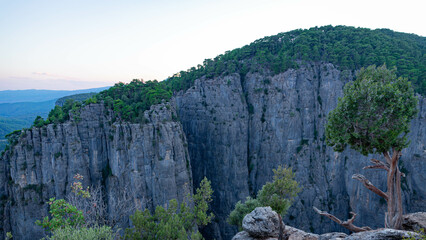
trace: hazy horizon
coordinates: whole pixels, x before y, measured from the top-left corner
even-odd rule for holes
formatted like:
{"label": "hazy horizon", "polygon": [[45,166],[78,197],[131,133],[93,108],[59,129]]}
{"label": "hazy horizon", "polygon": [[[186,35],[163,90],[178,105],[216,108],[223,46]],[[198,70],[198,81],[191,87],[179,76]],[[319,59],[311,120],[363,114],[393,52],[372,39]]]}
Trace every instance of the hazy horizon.
{"label": "hazy horizon", "polygon": [[161,81],[174,74],[202,63],[204,59],[213,58],[226,51],[241,47],[263,37],[302,28],[329,25],[342,25],[375,29],[380,28],[426,36],[426,30],[423,25],[426,19],[423,13],[424,5],[423,1],[347,1],[328,0],[324,1],[302,0],[268,0],[261,3],[253,0],[183,1],[119,1],[89,1],[53,2],[48,0],[32,1],[3,1],[0,10],[0,78],[0,90],[38,89],[55,90],[74,90],[110,86],[118,82],[128,82],[133,79],[156,80]]}

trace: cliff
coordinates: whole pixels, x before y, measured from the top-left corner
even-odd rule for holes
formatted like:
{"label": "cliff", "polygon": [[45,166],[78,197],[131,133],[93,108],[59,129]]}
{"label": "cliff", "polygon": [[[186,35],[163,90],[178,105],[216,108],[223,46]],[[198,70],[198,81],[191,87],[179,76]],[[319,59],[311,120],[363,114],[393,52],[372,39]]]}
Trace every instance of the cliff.
{"label": "cliff", "polygon": [[[264,183],[272,179],[272,169],[282,164],[291,166],[296,174],[296,178],[303,190],[283,221],[304,230],[319,233],[345,230],[333,222],[318,215],[312,209],[312,205],[325,210],[342,219],[348,219],[350,210],[360,214],[355,223],[362,226],[383,227],[386,203],[351,177],[354,173],[363,173],[374,185],[385,190],[385,173],[378,170],[362,170],[372,156],[365,157],[350,149],[338,154],[325,144],[324,129],[327,114],[336,106],[338,97],[343,96],[343,85],[354,78],[353,72],[340,70],[332,64],[322,63],[312,63],[275,75],[265,69],[245,75],[234,74],[210,79],[205,78],[196,80],[193,87],[176,97],[178,113],[188,140],[188,148],[190,155],[194,182],[199,182],[204,175],[211,180],[214,191],[213,211],[218,219],[203,232],[209,237],[219,239],[230,239],[236,233],[237,229],[228,225],[225,220],[236,202],[256,193]],[[412,121],[410,137],[411,145],[403,151],[400,168],[407,174],[403,182],[404,208],[406,212],[421,211],[426,205],[425,198],[426,194],[425,177],[423,173],[426,169],[426,124],[426,99],[419,97],[419,115]]]}
{"label": "cliff", "polygon": [[144,113],[148,123],[135,124],[111,121],[110,113],[100,104],[91,104],[81,109],[80,120],[74,120],[61,124],[50,124],[41,128],[32,128],[22,133],[18,143],[4,154],[0,162],[1,166],[0,194],[2,198],[1,217],[1,234],[11,231],[15,239],[40,239],[43,235],[42,228],[33,224],[36,220],[48,215],[47,202],[50,197],[63,198],[69,193],[74,174],[78,173],[84,176],[83,186],[102,184],[109,215],[117,214],[114,199],[128,192],[137,208],[147,208],[152,209],[157,205],[162,205],[174,198],[181,200],[192,190],[192,183],[189,158],[186,146],[186,140],[180,123],[172,120],[174,109],[168,104],[159,104]]}
{"label": "cliff", "polygon": [[[3,155],[0,163],[1,233],[11,231],[17,239],[32,239],[43,236],[42,229],[33,223],[47,214],[46,201],[51,197],[64,198],[70,190],[70,184],[75,173],[84,175],[84,185],[103,185],[110,214],[114,215],[113,199],[123,194],[124,189],[131,189],[134,204],[141,208],[162,205],[172,198],[182,199],[192,188],[192,183],[199,183],[205,175],[211,181],[214,192],[212,210],[216,216],[215,221],[202,231],[207,238],[231,239],[238,230],[227,224],[226,219],[236,202],[256,193],[264,183],[272,179],[272,169],[282,164],[292,166],[302,190],[283,222],[304,230],[319,233],[344,230],[332,221],[321,217],[312,210],[313,205],[342,219],[348,218],[350,210],[358,213],[357,225],[368,225],[374,228],[383,226],[385,203],[350,177],[355,173],[362,173],[379,188],[385,189],[385,173],[378,170],[361,170],[367,165],[371,156],[365,157],[349,149],[340,154],[325,145],[324,128],[327,114],[335,107],[345,83],[353,79],[354,73],[348,70],[342,71],[332,64],[318,62],[303,65],[276,75],[264,68],[243,75],[236,73],[209,78],[203,77],[196,80],[188,90],[177,93],[170,102],[152,106],[150,110],[144,112],[145,123],[112,122],[112,113],[99,104],[91,104],[83,107],[79,117],[61,124],[52,124],[24,131],[16,144]],[[426,99],[419,97],[419,115],[413,120],[410,135],[411,145],[403,151],[400,168],[407,174],[403,183],[404,207],[406,212],[424,211],[426,191],[425,180],[426,160]]]}

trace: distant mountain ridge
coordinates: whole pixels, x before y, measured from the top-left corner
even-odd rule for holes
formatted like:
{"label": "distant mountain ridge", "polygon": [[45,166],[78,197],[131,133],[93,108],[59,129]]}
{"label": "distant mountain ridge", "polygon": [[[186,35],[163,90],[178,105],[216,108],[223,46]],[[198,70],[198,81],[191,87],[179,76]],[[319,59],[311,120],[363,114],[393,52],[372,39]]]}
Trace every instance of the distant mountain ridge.
{"label": "distant mountain ridge", "polygon": [[0,103],[6,103],[27,102],[42,102],[60,98],[66,96],[77,94],[93,92],[99,92],[110,88],[110,86],[105,87],[97,88],[75,90],[38,90],[34,89],[22,90],[10,90],[0,91]]}
{"label": "distant mountain ridge", "polygon": [[15,130],[17,130],[30,127],[33,123],[34,119],[39,116],[46,118],[51,110],[54,108],[56,101],[63,102],[67,99],[83,100],[99,92],[109,88],[110,87],[100,87],[102,88],[97,88],[77,90],[37,90],[33,89],[27,90],[12,90],[0,91],[0,152],[4,149],[7,143],[5,135]]}

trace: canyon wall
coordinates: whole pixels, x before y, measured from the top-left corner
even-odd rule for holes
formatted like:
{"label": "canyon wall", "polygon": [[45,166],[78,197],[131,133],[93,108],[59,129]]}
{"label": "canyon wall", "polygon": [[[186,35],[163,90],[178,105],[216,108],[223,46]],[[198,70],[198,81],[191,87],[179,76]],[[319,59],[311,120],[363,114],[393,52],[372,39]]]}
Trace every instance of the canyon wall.
{"label": "canyon wall", "polygon": [[83,107],[79,119],[60,124],[50,124],[41,128],[34,128],[23,131],[18,143],[4,154],[1,160],[1,170],[0,193],[2,200],[1,229],[3,233],[11,231],[15,239],[40,239],[44,234],[42,228],[35,225],[35,221],[48,215],[47,201],[50,197],[65,198],[70,191],[74,176],[77,172],[84,177],[83,186],[103,185],[109,215],[115,215],[115,200],[124,194],[130,195],[136,207],[153,209],[156,205],[163,205],[173,198],[181,200],[192,190],[192,180],[186,140],[180,123],[173,121],[174,109],[168,103],[154,106],[150,110],[145,112],[146,124],[112,123],[110,115],[101,104],[93,104]]}
{"label": "canyon wall", "polygon": [[[291,166],[296,174],[296,178],[303,189],[284,220],[288,224],[310,232],[321,233],[333,231],[344,231],[341,227],[330,220],[320,216],[313,211],[313,206],[334,214],[345,221],[349,216],[349,212],[354,211],[359,214],[355,223],[362,226],[383,227],[386,203],[351,177],[356,173],[361,173],[379,188],[386,190],[385,172],[380,170],[363,170],[369,163],[370,156],[366,157],[352,150],[348,149],[341,153],[334,152],[325,142],[324,128],[327,114],[336,107],[338,97],[343,96],[343,85],[354,78],[351,71],[341,71],[331,64],[321,63],[313,63],[275,75],[267,71],[260,71],[242,76],[234,74],[218,78],[196,80],[193,87],[176,97],[178,113],[188,140],[194,182],[199,182],[205,174],[212,182],[214,191],[213,211],[217,217],[216,221],[203,232],[212,238],[221,239],[230,239],[236,232],[236,228],[229,226],[225,220],[237,201],[256,194],[266,182],[272,180],[273,169],[280,165]],[[411,145],[403,151],[400,168],[406,173],[402,186],[405,212],[423,211],[426,206],[426,189],[424,172],[426,171],[426,99],[419,97],[419,115],[413,120],[410,135]],[[382,159],[381,155],[374,158]]]}

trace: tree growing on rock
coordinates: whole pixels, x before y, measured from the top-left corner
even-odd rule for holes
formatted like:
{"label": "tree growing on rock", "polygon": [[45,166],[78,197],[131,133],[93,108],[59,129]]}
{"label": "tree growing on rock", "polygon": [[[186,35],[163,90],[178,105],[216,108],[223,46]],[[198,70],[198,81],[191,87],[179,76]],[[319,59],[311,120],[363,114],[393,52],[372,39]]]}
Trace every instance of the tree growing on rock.
{"label": "tree growing on rock", "polygon": [[282,233],[284,229],[281,216],[286,214],[294,199],[301,190],[297,183],[294,179],[295,175],[290,168],[280,166],[276,169],[273,169],[274,175],[272,182],[267,182],[258,193],[256,198],[247,197],[246,201],[242,204],[239,200],[236,204],[234,209],[230,214],[228,220],[229,224],[238,226],[241,231],[242,229],[242,222],[243,218],[257,207],[269,206],[278,213],[280,224],[280,232],[279,239],[283,239]]}
{"label": "tree growing on rock", "polygon": [[[333,147],[335,151],[342,152],[348,145],[353,149],[365,155],[376,153],[383,154],[385,161],[371,159],[373,165],[364,167],[364,169],[380,169],[387,172],[387,192],[380,190],[361,174],[354,174],[352,178],[361,181],[363,185],[387,201],[387,211],[385,215],[385,228],[401,229],[403,212],[401,194],[401,178],[405,175],[398,169],[398,162],[401,156],[401,151],[409,145],[407,138],[411,121],[417,114],[417,100],[410,82],[406,79],[396,77],[395,69],[390,70],[384,65],[380,67],[372,66],[361,69],[356,80],[347,84],[344,89],[344,96],[339,98],[337,107],[329,113],[326,128],[326,140],[328,145]],[[352,231],[365,231],[369,228],[359,228],[351,224],[357,214],[353,213],[352,219],[343,222],[332,215],[315,209],[319,214],[327,216]]]}

